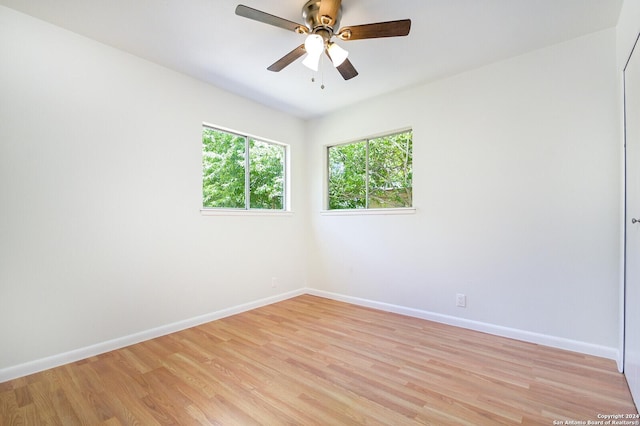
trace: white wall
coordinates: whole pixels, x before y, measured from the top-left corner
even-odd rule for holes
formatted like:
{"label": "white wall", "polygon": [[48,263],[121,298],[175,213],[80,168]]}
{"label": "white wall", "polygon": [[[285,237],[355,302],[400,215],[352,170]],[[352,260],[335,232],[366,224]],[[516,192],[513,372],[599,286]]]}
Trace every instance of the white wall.
{"label": "white wall", "polygon": [[631,50],[640,32],[640,0],[624,0],[617,27],[617,61],[619,72],[621,73],[631,52]]}
{"label": "white wall", "polygon": [[[311,286],[328,291],[454,317],[602,347],[612,355],[619,349],[619,258],[620,155],[615,57],[616,30],[607,30],[433,83],[363,103],[309,123],[310,147],[308,151],[311,191],[312,258]],[[414,129],[414,216],[321,216],[322,207],[324,146],[409,126]],[[455,294],[466,293],[469,306],[465,309],[455,307]]]}
{"label": "white wall", "polygon": [[[303,287],[306,275],[304,235],[307,217],[304,184],[304,123],[132,56],[0,6],[0,228],[0,369],[63,353]],[[293,217],[201,217],[201,126],[204,121],[290,144],[293,164]],[[271,289],[271,277],[279,278],[279,287]]]}

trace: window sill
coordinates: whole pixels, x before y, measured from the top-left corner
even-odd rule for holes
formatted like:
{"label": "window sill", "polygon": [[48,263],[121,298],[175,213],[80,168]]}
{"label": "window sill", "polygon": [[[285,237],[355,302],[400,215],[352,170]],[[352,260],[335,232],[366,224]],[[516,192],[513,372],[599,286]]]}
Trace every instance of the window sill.
{"label": "window sill", "polygon": [[348,216],[371,215],[401,215],[416,214],[416,208],[412,207],[410,208],[392,208],[370,209],[354,209],[346,210],[348,209],[340,210],[322,210],[320,215],[331,216]]}
{"label": "window sill", "polygon": [[293,212],[289,211],[279,210],[263,210],[257,209],[253,210],[237,209],[200,209],[201,216],[293,216]]}

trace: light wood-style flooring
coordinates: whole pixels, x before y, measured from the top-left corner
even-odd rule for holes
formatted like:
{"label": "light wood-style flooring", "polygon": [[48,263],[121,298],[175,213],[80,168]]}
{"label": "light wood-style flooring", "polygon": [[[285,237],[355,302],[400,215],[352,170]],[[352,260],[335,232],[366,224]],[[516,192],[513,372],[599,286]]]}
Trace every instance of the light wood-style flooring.
{"label": "light wood-style flooring", "polygon": [[344,425],[367,424],[400,425],[423,424],[443,425],[552,424],[556,422],[600,420],[597,415],[637,413],[623,375],[619,374],[613,361],[555,349],[311,296],[305,295],[63,366],[0,384],[0,425],[195,425],[199,424],[234,425]]}

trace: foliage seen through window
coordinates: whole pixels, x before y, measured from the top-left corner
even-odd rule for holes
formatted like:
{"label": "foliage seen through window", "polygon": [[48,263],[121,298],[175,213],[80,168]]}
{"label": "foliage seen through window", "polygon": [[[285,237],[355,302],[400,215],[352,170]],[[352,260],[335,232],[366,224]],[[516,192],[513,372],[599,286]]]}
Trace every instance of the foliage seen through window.
{"label": "foliage seen through window", "polygon": [[412,131],[400,133],[348,144],[333,146],[328,148],[328,173],[329,177],[328,188],[328,199],[329,209],[399,208],[412,206]]}
{"label": "foliage seen through window", "polygon": [[260,209],[285,210],[285,146],[262,141],[204,126],[203,131],[202,163],[203,171],[203,208]]}

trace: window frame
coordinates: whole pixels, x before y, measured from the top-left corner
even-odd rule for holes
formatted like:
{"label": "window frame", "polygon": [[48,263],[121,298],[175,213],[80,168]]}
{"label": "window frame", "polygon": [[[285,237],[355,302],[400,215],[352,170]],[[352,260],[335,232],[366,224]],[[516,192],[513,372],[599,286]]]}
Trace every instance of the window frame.
{"label": "window frame", "polygon": [[[404,128],[354,139],[345,142],[323,145],[324,173],[323,208],[321,211],[321,215],[334,216],[373,215],[391,215],[414,214],[416,211],[413,194],[413,179],[412,182],[412,189],[411,206],[405,207],[384,207],[372,208],[368,207],[369,201],[370,188],[369,175],[370,171],[369,150],[369,143],[373,140],[382,138],[411,132],[413,141],[413,127]],[[365,172],[366,181],[365,184],[365,203],[366,207],[362,208],[338,209],[330,209],[330,196],[329,192],[330,184],[330,177],[329,164],[330,166],[329,152],[330,148],[353,144],[365,142],[365,153],[366,157]],[[412,143],[411,157],[413,170],[414,151]]]}
{"label": "window frame", "polygon": [[[205,216],[218,216],[235,215],[258,216],[287,216],[292,214],[290,190],[291,186],[290,171],[290,145],[288,144],[276,141],[216,125],[206,123],[202,123],[200,137],[200,144],[201,148],[200,161],[201,174],[200,183],[200,213]],[[205,207],[203,201],[203,182],[202,169],[203,163],[202,134],[205,128],[220,132],[227,133],[244,139],[245,147],[245,157],[244,161],[245,179],[245,207]],[[254,208],[250,206],[251,200],[250,177],[250,141],[259,142],[274,145],[283,148],[283,189],[282,194],[283,198],[282,209]]]}

